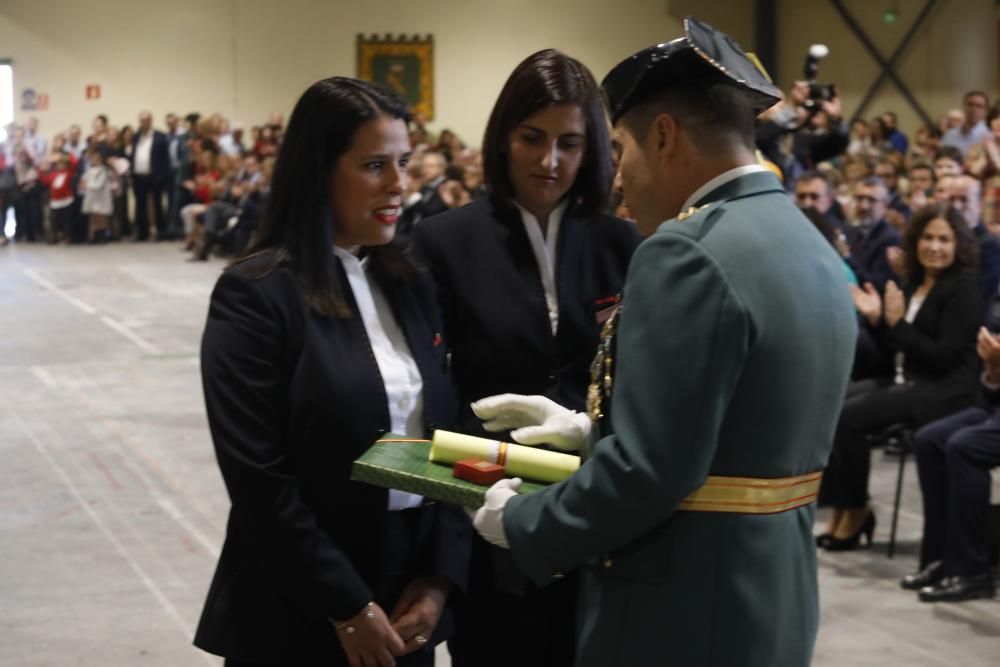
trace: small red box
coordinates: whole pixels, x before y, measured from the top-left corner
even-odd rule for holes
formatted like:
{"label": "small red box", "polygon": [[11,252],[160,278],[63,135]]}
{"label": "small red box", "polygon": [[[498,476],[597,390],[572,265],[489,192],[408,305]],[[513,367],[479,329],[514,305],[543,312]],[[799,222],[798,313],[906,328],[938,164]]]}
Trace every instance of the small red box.
{"label": "small red box", "polygon": [[489,486],[505,477],[505,470],[504,466],[477,459],[464,459],[455,463],[453,469],[453,476],[477,484],[485,486]]}

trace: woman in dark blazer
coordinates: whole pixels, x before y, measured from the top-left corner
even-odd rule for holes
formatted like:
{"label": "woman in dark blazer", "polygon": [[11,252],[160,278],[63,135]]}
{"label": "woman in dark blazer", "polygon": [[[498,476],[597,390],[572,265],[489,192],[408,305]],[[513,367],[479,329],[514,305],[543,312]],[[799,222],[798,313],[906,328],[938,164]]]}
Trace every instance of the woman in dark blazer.
{"label": "woman in dark blazer", "polygon": [[834,448],[821,486],[820,503],[834,506],[827,532],[818,538],[818,544],[829,550],[848,550],[857,547],[863,534],[870,544],[876,519],[868,506],[869,451],[866,436],[901,421],[918,427],[969,406],[975,398],[977,365],[975,342],[981,312],[976,271],[977,246],[960,214],[943,203],[925,207],[911,219],[903,240],[907,278],[902,291],[891,281],[887,283],[884,298],[868,283],[864,290],[851,286],[856,308],[868,323],[889,367],[881,378],[853,384],[849,389],[835,436]]}
{"label": "woman in dark blazer", "polygon": [[202,346],[202,373],[208,416],[218,460],[232,503],[225,543],[197,632],[195,645],[227,658],[226,665],[349,665],[354,666],[433,665],[433,646],[447,637],[450,623],[445,614],[445,599],[465,584],[469,554],[469,521],[458,509],[349,480],[351,464],[380,436],[390,430],[418,437],[454,422],[455,404],[444,371],[444,356],[432,286],[391,243],[400,209],[409,153],[406,104],[380,87],[351,79],[331,78],[313,84],[296,104],[275,169],[269,203],[255,249],[224,272],[213,293]]}
{"label": "woman in dark blazer", "polygon": [[[583,411],[591,364],[602,324],[615,306],[639,235],[631,223],[603,214],[613,177],[609,137],[600,93],[590,72],[579,62],[551,49],[531,55],[514,70],[501,93],[488,122],[483,145],[484,177],[489,196],[425,220],[415,227],[414,248],[434,275],[442,307],[453,380],[459,395],[462,431],[483,434],[481,424],[468,407],[472,401],[500,393],[543,394],[571,409]],[[573,664],[575,587],[573,575],[539,590],[518,573],[509,554],[475,538],[470,591],[461,608],[456,637],[449,645],[455,667],[506,665],[559,667]]]}

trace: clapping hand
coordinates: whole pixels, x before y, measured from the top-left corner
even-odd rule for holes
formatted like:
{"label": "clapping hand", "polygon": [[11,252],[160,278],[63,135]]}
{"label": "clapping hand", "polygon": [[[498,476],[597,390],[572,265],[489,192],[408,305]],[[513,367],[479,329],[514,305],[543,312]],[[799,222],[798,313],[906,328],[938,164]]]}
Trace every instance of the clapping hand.
{"label": "clapping hand", "polygon": [[886,257],[889,264],[894,273],[901,276],[904,275],[905,269],[905,253],[899,246],[891,246],[886,248]]}
{"label": "clapping hand", "polygon": [[905,304],[905,298],[902,292],[893,281],[888,281],[885,288],[884,303],[884,315],[886,323],[889,327],[894,327],[904,317],[906,305]]}
{"label": "clapping hand", "polygon": [[998,337],[990,333],[985,327],[981,327],[978,334],[977,341],[977,351],[984,364],[987,375],[990,382],[996,384],[1000,384],[1000,341],[998,341]]}
{"label": "clapping hand", "polygon": [[857,310],[872,326],[876,326],[882,313],[882,301],[878,292],[871,283],[865,283],[864,290],[853,285],[849,285],[852,299]]}

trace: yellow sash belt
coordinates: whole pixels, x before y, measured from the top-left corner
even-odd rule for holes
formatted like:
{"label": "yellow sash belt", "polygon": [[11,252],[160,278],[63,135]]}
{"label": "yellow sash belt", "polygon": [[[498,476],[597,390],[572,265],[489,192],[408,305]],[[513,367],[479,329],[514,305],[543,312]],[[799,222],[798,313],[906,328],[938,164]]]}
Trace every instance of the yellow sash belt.
{"label": "yellow sash belt", "polygon": [[688,511],[766,514],[783,512],[810,504],[816,500],[822,476],[822,470],[800,476],[783,478],[762,478],[709,476],[704,485],[681,501],[678,509]]}

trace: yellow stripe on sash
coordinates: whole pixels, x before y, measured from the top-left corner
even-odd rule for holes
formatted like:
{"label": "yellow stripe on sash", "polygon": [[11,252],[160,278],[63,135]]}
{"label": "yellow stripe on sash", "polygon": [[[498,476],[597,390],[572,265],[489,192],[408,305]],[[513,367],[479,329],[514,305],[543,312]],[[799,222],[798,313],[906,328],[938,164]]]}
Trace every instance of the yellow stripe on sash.
{"label": "yellow stripe on sash", "polygon": [[764,478],[709,476],[704,485],[681,501],[678,509],[685,511],[718,512],[761,514],[779,513],[807,505],[816,500],[823,471],[819,471],[800,476],[784,478]]}

